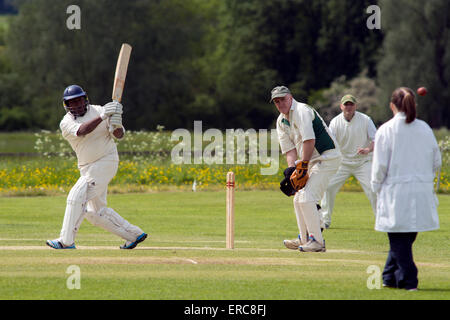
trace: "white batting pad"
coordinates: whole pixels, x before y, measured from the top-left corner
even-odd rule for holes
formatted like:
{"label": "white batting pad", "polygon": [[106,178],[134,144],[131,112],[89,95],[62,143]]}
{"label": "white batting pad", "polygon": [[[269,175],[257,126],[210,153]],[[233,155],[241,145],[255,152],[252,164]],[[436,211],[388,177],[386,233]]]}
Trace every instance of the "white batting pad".
{"label": "white batting pad", "polygon": [[60,234],[61,242],[65,245],[73,245],[75,237],[78,230],[84,217],[87,195],[88,180],[84,177],[80,177],[77,182],[74,186],[69,193],[67,200],[66,209],[62,229]]}
{"label": "white batting pad", "polygon": [[137,237],[143,233],[143,230],[136,226],[131,224],[111,208],[101,208],[98,212],[88,211],[86,214],[86,219],[91,223],[96,226],[100,227],[128,241],[135,241]]}

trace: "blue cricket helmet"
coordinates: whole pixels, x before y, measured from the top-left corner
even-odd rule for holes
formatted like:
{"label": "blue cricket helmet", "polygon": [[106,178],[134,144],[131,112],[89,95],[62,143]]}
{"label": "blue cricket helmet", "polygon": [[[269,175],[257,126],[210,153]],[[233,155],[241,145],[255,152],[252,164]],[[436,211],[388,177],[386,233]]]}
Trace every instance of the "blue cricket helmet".
{"label": "blue cricket helmet", "polygon": [[64,90],[63,99],[65,101],[66,101],[83,96],[87,96],[86,92],[79,86],[77,85],[70,85]]}
{"label": "blue cricket helmet", "polygon": [[[79,116],[83,116],[87,111],[87,109],[89,102],[87,94],[80,86],[76,85],[70,85],[64,90],[63,97],[63,105],[66,111],[71,113],[75,117]],[[85,97],[86,102],[83,108],[81,109],[74,109],[70,107],[68,101],[72,100],[73,99],[79,98],[80,97]]]}

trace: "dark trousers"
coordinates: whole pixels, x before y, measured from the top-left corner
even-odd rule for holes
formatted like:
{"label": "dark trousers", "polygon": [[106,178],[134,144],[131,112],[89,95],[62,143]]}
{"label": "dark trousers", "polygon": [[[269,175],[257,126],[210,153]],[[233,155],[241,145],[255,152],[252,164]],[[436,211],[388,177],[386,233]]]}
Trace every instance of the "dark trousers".
{"label": "dark trousers", "polygon": [[390,248],[383,274],[383,284],[392,287],[407,289],[417,288],[418,284],[418,271],[413,259],[412,246],[417,236],[417,233],[388,233]]}

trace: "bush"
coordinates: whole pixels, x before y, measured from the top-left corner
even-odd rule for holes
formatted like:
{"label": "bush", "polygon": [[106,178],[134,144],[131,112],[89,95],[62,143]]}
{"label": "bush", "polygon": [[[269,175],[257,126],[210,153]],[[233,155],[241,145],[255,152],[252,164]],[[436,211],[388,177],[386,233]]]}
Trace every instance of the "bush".
{"label": "bush", "polygon": [[367,71],[363,71],[359,76],[348,81],[344,75],[334,80],[329,88],[316,91],[309,97],[308,102],[310,105],[316,108],[324,120],[328,123],[341,112],[340,107],[340,102],[343,96],[347,94],[352,94],[357,100],[358,109],[356,110],[371,116],[375,123],[377,122],[378,98],[378,94],[379,90],[374,80],[367,76]]}

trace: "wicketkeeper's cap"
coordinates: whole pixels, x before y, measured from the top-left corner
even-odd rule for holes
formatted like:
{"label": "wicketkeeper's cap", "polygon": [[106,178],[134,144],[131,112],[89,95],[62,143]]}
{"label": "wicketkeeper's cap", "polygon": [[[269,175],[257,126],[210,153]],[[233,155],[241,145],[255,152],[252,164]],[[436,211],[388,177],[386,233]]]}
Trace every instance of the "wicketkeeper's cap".
{"label": "wicketkeeper's cap", "polygon": [[349,94],[347,95],[345,95],[341,100],[341,104],[344,105],[348,102],[353,102],[351,103],[356,104],[357,102],[355,97]]}
{"label": "wicketkeeper's cap", "polygon": [[273,100],[273,99],[283,97],[287,95],[287,94],[291,94],[290,90],[287,87],[283,86],[278,86],[274,88],[273,88],[271,92],[271,98],[270,102],[274,101]]}

